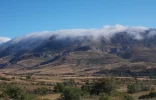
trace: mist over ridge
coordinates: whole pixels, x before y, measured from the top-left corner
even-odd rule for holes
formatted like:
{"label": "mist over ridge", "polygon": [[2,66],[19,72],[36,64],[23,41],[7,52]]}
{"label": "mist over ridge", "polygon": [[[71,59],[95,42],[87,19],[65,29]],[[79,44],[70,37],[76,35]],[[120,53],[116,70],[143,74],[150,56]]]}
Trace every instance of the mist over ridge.
{"label": "mist over ridge", "polygon": [[[21,37],[18,37],[14,39],[13,40],[17,42],[24,39],[42,39],[40,40],[46,39],[52,36],[52,35],[56,35],[59,38],[74,37],[72,38],[83,36],[91,36],[96,39],[97,38],[101,36],[102,36],[109,40],[112,37],[116,34],[122,32],[126,32],[131,35],[136,39],[140,39],[144,37],[141,36],[141,33],[146,32],[144,31],[149,30],[149,28],[141,26],[125,26],[117,24],[118,25],[110,26],[105,26],[101,28],[96,28],[80,29],[64,29],[53,31],[49,31],[35,32],[25,35]],[[152,32],[149,36],[155,35],[156,32],[154,31],[152,31]]]}
{"label": "mist over ridge", "polygon": [[117,24],[118,25],[110,26],[104,26],[100,28],[77,29],[68,29],[53,31],[34,32],[29,34],[6,41],[3,43],[2,43],[0,47],[1,47],[0,51],[2,55],[2,52],[7,51],[7,55],[9,53],[20,52],[18,51],[23,52],[31,51],[29,52],[35,51],[33,52],[39,51],[50,50],[54,51],[66,49],[69,47],[77,49],[76,48],[86,45],[84,46],[89,46],[89,48],[100,48],[105,45],[104,42],[107,43],[108,41],[109,45],[116,45],[116,43],[123,45],[134,45],[137,43],[134,41],[138,41],[137,44],[142,40],[146,40],[145,45],[150,41],[150,38],[153,38],[156,34],[156,30],[141,26],[125,26]]}

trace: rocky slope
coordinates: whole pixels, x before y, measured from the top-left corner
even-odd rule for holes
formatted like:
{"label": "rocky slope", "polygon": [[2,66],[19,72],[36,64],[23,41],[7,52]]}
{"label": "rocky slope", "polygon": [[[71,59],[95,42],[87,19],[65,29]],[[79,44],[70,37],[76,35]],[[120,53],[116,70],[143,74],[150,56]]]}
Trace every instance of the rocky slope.
{"label": "rocky slope", "polygon": [[106,26],[102,28],[98,29],[83,29],[61,30],[53,32],[47,32],[33,33],[22,37],[18,37],[0,45],[0,62],[1,72],[20,74],[26,73],[45,74],[103,74],[124,75],[138,75],[138,73],[141,75],[154,75],[154,73],[156,62],[156,30],[143,27],[131,27],[125,26],[118,25],[114,26]]}

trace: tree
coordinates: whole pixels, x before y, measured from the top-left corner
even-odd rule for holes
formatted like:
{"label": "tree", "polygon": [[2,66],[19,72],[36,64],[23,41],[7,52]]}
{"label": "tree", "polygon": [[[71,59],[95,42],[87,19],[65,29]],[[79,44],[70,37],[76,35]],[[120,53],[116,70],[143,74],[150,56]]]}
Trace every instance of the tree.
{"label": "tree", "polygon": [[79,89],[73,88],[68,87],[67,89],[66,87],[62,94],[61,99],[62,100],[81,100],[81,91]]}
{"label": "tree", "polygon": [[57,83],[55,87],[54,88],[54,92],[57,92],[62,93],[64,91],[65,87],[63,83]]}
{"label": "tree", "polygon": [[31,75],[26,75],[26,80],[30,80],[31,79]]}
{"label": "tree", "polygon": [[116,88],[116,84],[114,80],[115,79],[109,78],[105,78],[107,79],[103,79],[98,82],[97,82],[93,85],[91,90],[91,94],[99,95],[101,93],[105,93],[109,95],[111,95],[112,92],[116,90],[117,86]]}
{"label": "tree", "polygon": [[81,90],[85,92],[90,92],[92,88],[92,85],[90,84],[85,84],[81,86]]}

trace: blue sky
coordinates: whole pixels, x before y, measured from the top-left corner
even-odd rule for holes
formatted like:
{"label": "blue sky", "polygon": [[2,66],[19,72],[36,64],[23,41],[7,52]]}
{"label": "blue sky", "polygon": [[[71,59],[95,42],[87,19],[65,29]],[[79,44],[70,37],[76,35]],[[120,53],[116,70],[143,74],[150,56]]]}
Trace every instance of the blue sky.
{"label": "blue sky", "polygon": [[156,0],[0,0],[0,36],[3,36],[12,38],[33,32],[48,31],[53,31],[63,29],[67,29],[88,28],[97,28],[102,27],[105,25],[113,25],[118,24],[132,26],[144,26],[149,27],[156,28]]}

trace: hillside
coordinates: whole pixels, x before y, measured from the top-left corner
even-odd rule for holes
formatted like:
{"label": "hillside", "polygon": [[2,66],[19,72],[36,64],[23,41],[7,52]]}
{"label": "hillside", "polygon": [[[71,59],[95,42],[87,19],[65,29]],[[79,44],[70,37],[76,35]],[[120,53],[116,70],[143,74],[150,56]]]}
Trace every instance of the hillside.
{"label": "hillside", "polygon": [[115,75],[134,76],[139,75],[143,76],[150,75],[155,75],[156,63],[156,30],[143,27],[130,27],[118,25],[114,26],[106,26],[102,28],[98,29],[79,29],[63,30],[52,32],[47,32],[33,33],[22,37],[18,37],[0,45],[0,72],[11,74],[24,74],[28,73],[39,74],[81,74],[100,75],[98,74]]}

